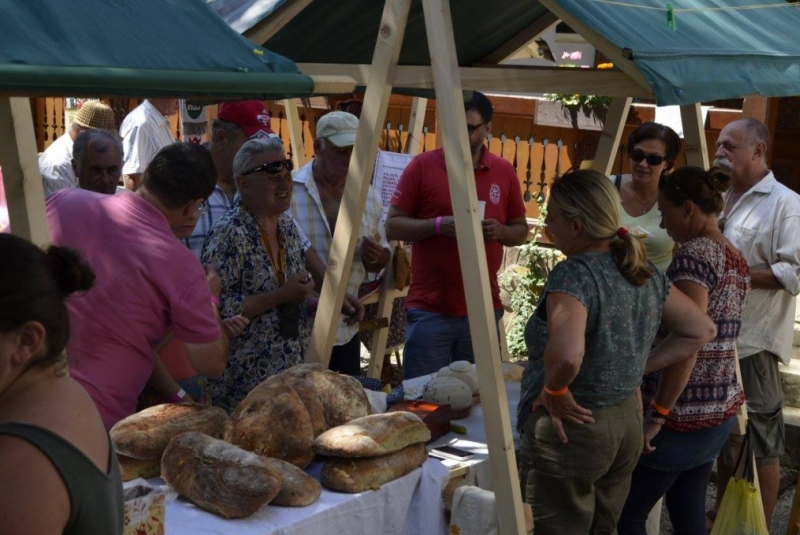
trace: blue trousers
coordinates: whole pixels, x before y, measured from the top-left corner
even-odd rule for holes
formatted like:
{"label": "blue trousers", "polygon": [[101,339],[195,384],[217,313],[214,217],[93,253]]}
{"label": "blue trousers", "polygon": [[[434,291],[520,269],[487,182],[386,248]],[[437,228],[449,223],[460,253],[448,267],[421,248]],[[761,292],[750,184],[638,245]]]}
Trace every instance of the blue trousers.
{"label": "blue trousers", "polygon": [[[474,357],[468,316],[449,316],[411,307],[407,311],[406,339],[403,351],[403,378],[408,379],[434,373],[454,361],[465,360],[474,363]],[[503,314],[503,309],[495,311],[495,318],[498,322]]]}

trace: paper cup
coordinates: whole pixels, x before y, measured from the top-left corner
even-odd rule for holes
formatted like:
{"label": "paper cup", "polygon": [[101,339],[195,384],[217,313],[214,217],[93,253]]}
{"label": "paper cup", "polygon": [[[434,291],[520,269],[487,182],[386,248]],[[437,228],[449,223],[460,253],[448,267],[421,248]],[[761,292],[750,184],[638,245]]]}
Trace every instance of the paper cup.
{"label": "paper cup", "polygon": [[485,210],[486,202],[484,201],[478,201],[479,212],[479,216],[480,220],[483,220],[485,215]]}

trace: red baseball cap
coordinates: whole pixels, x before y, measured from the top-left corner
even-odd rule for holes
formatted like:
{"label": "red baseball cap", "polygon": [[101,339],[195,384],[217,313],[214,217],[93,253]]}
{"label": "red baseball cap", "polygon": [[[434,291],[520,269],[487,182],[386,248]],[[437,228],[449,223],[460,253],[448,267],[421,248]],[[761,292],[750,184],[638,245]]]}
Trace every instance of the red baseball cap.
{"label": "red baseball cap", "polygon": [[220,103],[218,111],[218,118],[223,121],[230,122],[237,124],[249,138],[278,137],[270,127],[270,116],[262,101],[256,100],[244,100],[246,101],[228,102]]}

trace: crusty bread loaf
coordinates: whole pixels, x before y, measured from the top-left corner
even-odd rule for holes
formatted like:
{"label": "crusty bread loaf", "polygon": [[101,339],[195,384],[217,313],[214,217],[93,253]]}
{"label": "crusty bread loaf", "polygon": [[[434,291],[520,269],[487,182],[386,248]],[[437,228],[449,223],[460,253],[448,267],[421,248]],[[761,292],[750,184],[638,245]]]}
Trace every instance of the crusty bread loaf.
{"label": "crusty bread loaf", "polygon": [[161,473],[164,480],[176,491],[202,508],[226,518],[239,518],[249,516],[276,497],[282,487],[282,476],[273,466],[260,456],[237,447],[227,442],[197,432],[189,432],[174,437],[167,446],[161,462]]}
{"label": "crusty bread loaf", "polygon": [[321,401],[312,383],[304,378],[289,375],[285,375],[285,379],[290,386],[295,390],[306,409],[309,415],[312,427],[313,436],[315,437],[327,430],[328,428],[325,418],[324,409]]}
{"label": "crusty bread loaf", "polygon": [[150,478],[159,476],[161,467],[160,458],[147,460],[131,458],[117,453],[122,481],[128,481],[139,478]]}
{"label": "crusty bread loaf", "polygon": [[311,371],[304,376],[311,382],[319,397],[323,407],[328,428],[336,427],[350,421],[370,414],[370,406],[369,401],[360,382],[353,377],[329,371]]}
{"label": "crusty bread loaf", "polygon": [[264,460],[280,473],[283,479],[282,487],[279,494],[270,502],[275,505],[297,507],[304,507],[316,501],[319,497],[321,493],[321,485],[317,480],[307,474],[303,470],[292,464],[279,459],[268,457],[263,457]]}
{"label": "crusty bread loaf", "polygon": [[285,375],[289,375],[302,378],[308,374],[314,371],[324,372],[328,370],[319,363],[302,363],[294,366],[282,372]]}
{"label": "crusty bread loaf", "polygon": [[356,493],[368,490],[377,490],[381,485],[405,475],[425,462],[427,458],[427,451],[424,443],[417,443],[405,447],[401,450],[384,456],[358,459],[338,458],[330,458],[324,463],[321,474],[322,485],[331,490],[349,493]]}
{"label": "crusty bread loaf", "polygon": [[417,415],[405,411],[398,411],[366,416],[328,430],[315,439],[313,447],[315,453],[323,455],[342,457],[376,457],[397,451],[411,444],[430,440],[431,434],[429,429]]}
{"label": "crusty bread loaf", "polygon": [[158,460],[172,437],[185,432],[196,431],[212,436],[219,436],[228,417],[224,409],[195,403],[168,403],[154,406],[132,415],[118,422],[110,429],[110,435],[117,453],[137,459]]}
{"label": "crusty bread loaf", "polygon": [[281,378],[276,376],[267,379],[254,388],[236,408],[231,415],[232,424],[225,434],[224,439],[244,449],[266,457],[273,457],[285,460],[301,468],[305,468],[314,457],[311,447],[314,438],[309,414],[296,391]]}

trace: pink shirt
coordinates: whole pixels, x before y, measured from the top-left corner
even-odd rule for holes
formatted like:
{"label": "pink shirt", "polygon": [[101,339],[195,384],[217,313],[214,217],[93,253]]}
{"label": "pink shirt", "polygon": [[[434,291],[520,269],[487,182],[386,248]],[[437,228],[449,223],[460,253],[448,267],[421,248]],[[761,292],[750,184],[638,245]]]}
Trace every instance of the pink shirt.
{"label": "pink shirt", "polygon": [[107,427],[135,412],[137,398],[153,370],[154,354],[152,347],[163,338],[167,329],[172,326],[176,338],[184,342],[199,344],[212,342],[220,338],[219,326],[210,303],[211,296],[203,268],[195,256],[173,234],[165,217],[152,205],[133,193],[125,192],[110,196],[79,189],[68,189],[54,193],[45,200],[52,243],[80,250],[97,275],[94,287],[84,294],[70,297],[67,303],[71,324],[71,335],[66,348],[71,376],[84,386],[95,402]]}

